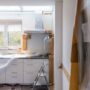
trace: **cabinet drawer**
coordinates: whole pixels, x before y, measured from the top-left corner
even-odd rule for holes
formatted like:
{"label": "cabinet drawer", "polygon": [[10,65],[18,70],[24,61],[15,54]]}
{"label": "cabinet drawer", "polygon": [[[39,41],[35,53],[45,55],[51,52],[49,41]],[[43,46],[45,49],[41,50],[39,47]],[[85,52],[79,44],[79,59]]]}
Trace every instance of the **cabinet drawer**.
{"label": "cabinet drawer", "polygon": [[2,71],[0,74],[0,82],[1,84],[5,83],[5,71]]}
{"label": "cabinet drawer", "polygon": [[32,60],[30,61],[26,60],[28,61],[24,61],[24,71],[31,71],[29,70],[35,71],[36,69],[36,72],[39,68],[40,70],[40,68],[43,63],[43,61]]}
{"label": "cabinet drawer", "polygon": [[44,61],[41,59],[42,60],[38,59],[40,60],[36,59],[31,59],[33,60],[26,59],[28,60],[24,60],[24,64],[35,64],[42,63]]}
{"label": "cabinet drawer", "polygon": [[6,83],[23,83],[23,72],[19,71],[21,72],[10,72],[6,73]]}
{"label": "cabinet drawer", "polygon": [[34,81],[36,76],[34,76],[36,75],[30,72],[24,72],[24,84],[32,84]]}
{"label": "cabinet drawer", "polygon": [[6,70],[6,83],[23,83],[23,63],[21,62],[13,62],[13,64],[12,62]]}
{"label": "cabinet drawer", "polygon": [[6,68],[6,72],[11,71],[18,71],[23,69],[23,63],[12,63]]}

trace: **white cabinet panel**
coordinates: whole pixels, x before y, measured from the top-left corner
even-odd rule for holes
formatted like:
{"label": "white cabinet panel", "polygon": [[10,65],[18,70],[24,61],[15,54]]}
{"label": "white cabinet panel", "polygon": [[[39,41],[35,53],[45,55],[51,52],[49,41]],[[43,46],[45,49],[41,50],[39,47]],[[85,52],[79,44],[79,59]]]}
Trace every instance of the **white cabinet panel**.
{"label": "white cabinet panel", "polygon": [[31,12],[23,12],[22,19],[22,28],[24,31],[27,30],[35,30],[35,14]]}
{"label": "white cabinet panel", "polygon": [[13,62],[12,62],[6,70],[6,83],[23,83],[23,62],[17,61]]}
{"label": "white cabinet panel", "polygon": [[36,75],[31,72],[24,72],[24,84],[32,84],[34,81],[36,76],[34,76]]}
{"label": "white cabinet panel", "polygon": [[9,72],[5,75],[7,75],[6,78],[6,83],[23,83],[23,73],[21,72]]}
{"label": "white cabinet panel", "polygon": [[24,59],[24,83],[28,83],[26,84],[33,83],[35,79],[35,78],[37,75],[38,71],[39,71],[41,66],[43,63],[43,61],[41,60],[34,59],[36,60],[32,59],[31,60],[27,60],[25,61]]}
{"label": "white cabinet panel", "polygon": [[1,72],[0,75],[0,84],[6,83],[5,82],[5,70]]}
{"label": "white cabinet panel", "polygon": [[25,60],[24,61],[24,83],[27,84],[33,83],[38,73],[38,72],[43,64],[44,60],[45,61],[47,61],[47,62],[45,62],[45,70],[47,73],[47,78],[48,76],[48,70],[47,72],[48,68],[46,70],[47,65],[48,65],[48,60],[44,59],[46,60],[42,59],[35,59],[27,60],[29,59]]}
{"label": "white cabinet panel", "polygon": [[[0,71],[0,84],[6,83],[5,82],[5,77],[6,69],[4,69]],[[4,59],[0,59],[0,65],[5,64],[5,62],[8,60]]]}
{"label": "white cabinet panel", "polygon": [[[14,84],[18,83],[19,84],[24,84],[22,83],[27,84],[32,84],[34,81],[37,75],[37,74],[41,67],[43,63],[44,60],[45,62],[44,61],[45,67],[45,71],[47,74],[47,78],[48,76],[48,60],[47,59],[43,60],[45,59],[16,59],[16,60],[12,62],[9,66],[0,73],[0,82],[1,84],[5,83],[10,84]],[[5,60],[0,60],[0,64],[4,63],[7,61]]]}
{"label": "white cabinet panel", "polygon": [[38,70],[39,68],[40,70],[40,68],[43,63],[43,61],[41,60],[37,60],[31,59],[33,60],[28,61],[30,60],[24,61],[24,70],[26,71],[30,70],[28,71],[33,71],[34,72]]}
{"label": "white cabinet panel", "polygon": [[43,18],[44,28],[46,30],[53,30],[53,14],[52,13],[50,14],[43,14]]}

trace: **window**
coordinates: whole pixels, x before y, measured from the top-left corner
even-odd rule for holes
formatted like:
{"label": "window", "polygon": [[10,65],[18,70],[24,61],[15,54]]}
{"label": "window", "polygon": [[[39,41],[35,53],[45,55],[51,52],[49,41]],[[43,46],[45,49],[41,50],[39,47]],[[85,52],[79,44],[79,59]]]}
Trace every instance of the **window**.
{"label": "window", "polygon": [[21,25],[16,25],[18,24],[14,25],[0,25],[0,48],[16,48],[21,46]]}
{"label": "window", "polygon": [[4,40],[3,35],[4,29],[3,25],[0,25],[0,46],[4,46]]}

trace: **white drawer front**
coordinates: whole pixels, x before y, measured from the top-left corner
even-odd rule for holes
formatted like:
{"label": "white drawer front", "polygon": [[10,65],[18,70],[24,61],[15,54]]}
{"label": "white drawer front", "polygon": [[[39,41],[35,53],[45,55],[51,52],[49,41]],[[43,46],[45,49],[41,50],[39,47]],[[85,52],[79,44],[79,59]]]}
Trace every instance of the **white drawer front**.
{"label": "white drawer front", "polygon": [[43,61],[39,60],[32,60],[30,61],[24,61],[24,71],[30,71],[34,72],[39,70],[43,63]]}
{"label": "white drawer front", "polygon": [[6,83],[23,83],[23,72],[19,71],[21,72],[10,72],[6,73]]}
{"label": "white drawer front", "polygon": [[17,62],[13,62],[6,70],[6,83],[23,83],[23,63],[18,62],[17,64]]}
{"label": "white drawer front", "polygon": [[36,76],[34,76],[36,75],[31,72],[24,72],[24,84],[32,84],[34,81]]}
{"label": "white drawer front", "polygon": [[0,74],[0,82],[1,84],[5,83],[5,71],[2,71]]}
{"label": "white drawer front", "polygon": [[11,71],[20,71],[18,70],[23,69],[23,63],[18,62],[14,62],[12,63],[7,67],[6,72]]}

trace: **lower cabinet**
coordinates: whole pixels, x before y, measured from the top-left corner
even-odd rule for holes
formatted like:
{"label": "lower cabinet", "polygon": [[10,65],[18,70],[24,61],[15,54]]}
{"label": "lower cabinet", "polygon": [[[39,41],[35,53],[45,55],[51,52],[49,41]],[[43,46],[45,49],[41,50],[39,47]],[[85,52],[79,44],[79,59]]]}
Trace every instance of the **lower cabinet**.
{"label": "lower cabinet", "polygon": [[48,74],[49,71],[48,66],[48,59],[18,59],[14,61],[6,68],[6,69],[1,72],[0,73],[0,84],[6,83],[7,84],[23,84],[27,85],[28,84],[32,84],[34,81],[36,77],[38,72],[43,64],[44,61],[45,67],[45,71],[47,75],[47,79],[49,75],[48,76],[49,72]]}
{"label": "lower cabinet", "polygon": [[[4,68],[5,69],[1,69],[0,72],[0,84],[2,84],[6,83],[6,69]],[[6,63],[7,61],[7,59],[0,59],[0,65],[2,65]]]}
{"label": "lower cabinet", "polygon": [[0,76],[0,84],[4,84],[5,82],[5,70],[3,71],[1,71]]}
{"label": "lower cabinet", "polygon": [[16,60],[9,65],[6,70],[6,83],[23,83],[23,60],[18,60],[20,59]]}
{"label": "lower cabinet", "polygon": [[43,64],[43,60],[38,60],[34,59],[30,61],[29,59],[25,60],[24,61],[24,84],[28,84],[31,83],[32,84],[34,80],[37,75],[38,71],[39,71],[42,64]]}

